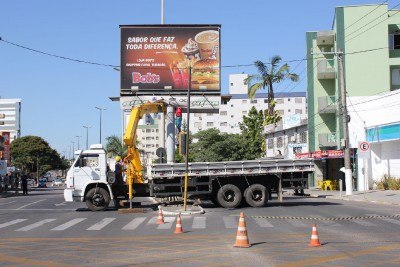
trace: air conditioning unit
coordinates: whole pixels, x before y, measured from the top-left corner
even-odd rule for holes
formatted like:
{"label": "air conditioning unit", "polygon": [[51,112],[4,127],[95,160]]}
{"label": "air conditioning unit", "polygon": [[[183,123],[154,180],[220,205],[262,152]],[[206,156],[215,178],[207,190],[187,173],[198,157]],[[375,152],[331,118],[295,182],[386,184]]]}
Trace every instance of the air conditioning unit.
{"label": "air conditioning unit", "polygon": [[296,137],[295,136],[291,136],[290,138],[290,142],[296,142]]}

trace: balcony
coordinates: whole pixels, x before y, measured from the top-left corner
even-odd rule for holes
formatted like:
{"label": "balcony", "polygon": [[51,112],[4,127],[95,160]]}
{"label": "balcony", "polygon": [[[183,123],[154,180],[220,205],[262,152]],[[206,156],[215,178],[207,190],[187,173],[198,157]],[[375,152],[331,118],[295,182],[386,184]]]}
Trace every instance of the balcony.
{"label": "balcony", "polygon": [[336,137],[336,133],[320,133],[322,134],[318,134],[319,147],[335,147],[337,146]]}
{"label": "balcony", "polygon": [[318,97],[318,113],[327,114],[334,114],[336,113],[338,109],[338,105],[335,96],[321,96],[323,97]]}
{"label": "balcony", "polygon": [[334,67],[334,63],[333,59],[321,59],[317,61],[317,75],[318,79],[335,79],[336,75],[336,71]]}
{"label": "balcony", "polygon": [[330,46],[334,45],[335,38],[335,34],[334,31],[330,30],[328,31],[321,31],[317,32],[317,36],[316,41],[317,39],[317,45],[319,46],[323,45]]}

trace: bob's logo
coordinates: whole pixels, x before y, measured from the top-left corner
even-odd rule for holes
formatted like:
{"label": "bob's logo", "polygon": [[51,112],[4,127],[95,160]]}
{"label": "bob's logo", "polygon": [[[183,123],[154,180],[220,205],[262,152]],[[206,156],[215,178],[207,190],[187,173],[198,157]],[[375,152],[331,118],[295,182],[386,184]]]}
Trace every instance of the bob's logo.
{"label": "bob's logo", "polygon": [[153,74],[149,72],[147,74],[143,75],[141,73],[137,72],[133,72],[132,75],[133,83],[159,83],[160,81],[160,75],[154,74]]}

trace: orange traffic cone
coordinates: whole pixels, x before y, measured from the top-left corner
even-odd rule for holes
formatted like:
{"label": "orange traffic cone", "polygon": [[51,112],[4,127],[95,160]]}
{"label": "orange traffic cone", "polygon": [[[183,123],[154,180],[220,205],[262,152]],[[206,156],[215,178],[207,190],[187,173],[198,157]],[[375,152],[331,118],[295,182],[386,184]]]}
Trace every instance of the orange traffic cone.
{"label": "orange traffic cone", "polygon": [[178,213],[177,219],[175,232],[173,233],[178,234],[184,233],[183,232],[181,220],[180,213]]}
{"label": "orange traffic cone", "polygon": [[157,224],[164,224],[164,222],[163,213],[161,208],[159,208],[158,218],[157,220]]}
{"label": "orange traffic cone", "polygon": [[320,242],[319,241],[318,234],[316,226],[316,224],[314,224],[312,230],[311,240],[309,246],[314,246],[312,247],[321,246]]}
{"label": "orange traffic cone", "polygon": [[234,246],[235,247],[241,247],[246,248],[251,246],[248,239],[246,226],[244,213],[242,212],[241,212],[237,231],[236,242]]}

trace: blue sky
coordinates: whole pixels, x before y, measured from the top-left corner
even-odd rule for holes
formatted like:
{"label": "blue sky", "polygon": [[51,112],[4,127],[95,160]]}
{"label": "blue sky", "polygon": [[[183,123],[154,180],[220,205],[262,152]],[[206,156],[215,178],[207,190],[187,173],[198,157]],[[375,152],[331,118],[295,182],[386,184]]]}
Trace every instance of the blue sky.
{"label": "blue sky", "polygon": [[[119,95],[120,74],[111,67],[79,63],[32,52],[0,41],[0,98],[20,98],[22,102],[21,127],[22,135],[35,135],[43,138],[63,155],[69,155],[73,144],[77,147],[77,136],[81,136],[80,141],[81,149],[86,143],[86,130],[82,125],[90,125],[89,134],[89,143],[99,143],[99,112],[94,106],[104,107],[102,125],[103,143],[106,136],[121,135],[121,112],[117,102],[111,102],[108,97]],[[284,61],[303,59],[306,53],[305,31],[331,30],[335,6],[369,4],[379,4],[383,1],[298,0],[277,1],[261,0],[205,0],[199,1],[165,0],[165,24],[221,24],[222,93],[227,93],[229,73],[255,73],[255,67],[226,67],[250,64],[257,60],[268,61],[273,55],[280,55]],[[43,0],[39,1],[25,0],[1,0],[0,5],[0,37],[9,42],[56,55],[109,65],[120,65],[120,37],[119,25],[138,24],[159,24],[161,20],[161,0],[56,0]],[[277,88],[277,92],[306,91],[306,77],[305,63],[291,62],[292,71],[300,75],[300,82],[282,84]],[[389,7],[396,5],[398,1],[388,1]]]}

